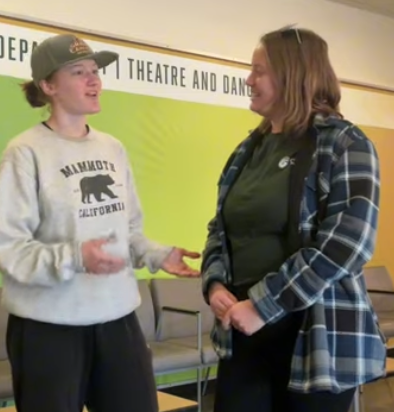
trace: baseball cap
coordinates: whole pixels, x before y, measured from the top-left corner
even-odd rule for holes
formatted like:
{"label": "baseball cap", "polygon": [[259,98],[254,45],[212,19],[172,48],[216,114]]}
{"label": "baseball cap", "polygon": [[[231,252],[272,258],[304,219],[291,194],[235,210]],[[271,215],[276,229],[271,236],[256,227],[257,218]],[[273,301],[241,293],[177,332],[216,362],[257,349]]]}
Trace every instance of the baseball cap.
{"label": "baseball cap", "polygon": [[72,34],[59,34],[46,39],[34,48],[31,57],[31,67],[33,80],[36,85],[43,80],[59,69],[69,64],[84,60],[91,59],[95,61],[99,68],[105,67],[118,59],[118,54],[111,51],[102,51],[94,52],[88,44],[80,38]]}

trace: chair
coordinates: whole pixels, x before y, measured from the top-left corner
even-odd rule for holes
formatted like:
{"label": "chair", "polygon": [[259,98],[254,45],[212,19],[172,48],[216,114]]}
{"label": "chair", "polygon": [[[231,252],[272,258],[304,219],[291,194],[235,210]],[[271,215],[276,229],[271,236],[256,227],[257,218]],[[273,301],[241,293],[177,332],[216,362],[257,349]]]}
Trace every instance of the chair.
{"label": "chair", "polygon": [[210,333],[214,319],[213,315],[209,307],[203,299],[201,291],[201,279],[153,279],[151,282],[151,289],[156,315],[158,320],[157,337],[158,340],[170,343],[180,348],[191,348],[199,352],[200,360],[200,366],[197,372],[198,376],[197,380],[198,388],[198,401],[200,404],[201,396],[201,376],[202,370],[207,369],[204,388],[205,390],[208,379],[210,366],[216,364],[218,360],[210,339]]}
{"label": "chair", "polygon": [[[364,408],[363,409],[362,394],[362,387],[359,387],[355,394],[353,403],[352,408],[352,412],[363,412]],[[386,360],[386,373],[385,378],[388,378],[394,376],[394,359],[388,357]]]}
{"label": "chair", "polygon": [[[394,284],[388,271],[384,266],[364,268],[364,277],[368,293],[370,297],[372,305],[378,317],[379,325],[385,337],[387,342],[394,337]],[[359,387],[355,395],[353,405],[353,412],[360,412],[363,410],[362,399],[362,387]],[[387,356],[386,365],[386,378],[394,376],[394,359]]]}
{"label": "chair", "polygon": [[[141,299],[141,305],[137,308],[136,313],[146,340],[151,351],[153,368],[155,375],[163,375],[180,372],[188,370],[197,370],[197,388],[201,386],[199,375],[200,366],[201,364],[200,353],[198,349],[191,346],[181,346],[169,339],[160,338],[157,331],[158,319],[155,312],[150,287],[147,280],[139,280],[138,282]],[[201,399],[200,392],[198,389],[198,406],[200,412],[201,410]],[[195,316],[195,311],[189,311],[185,310],[181,313],[185,313],[189,316]]]}
{"label": "chair", "polygon": [[380,327],[387,340],[394,337],[394,283],[387,269],[383,266],[378,266],[376,267],[369,267],[364,269],[364,276],[368,292],[374,309],[378,317]]}

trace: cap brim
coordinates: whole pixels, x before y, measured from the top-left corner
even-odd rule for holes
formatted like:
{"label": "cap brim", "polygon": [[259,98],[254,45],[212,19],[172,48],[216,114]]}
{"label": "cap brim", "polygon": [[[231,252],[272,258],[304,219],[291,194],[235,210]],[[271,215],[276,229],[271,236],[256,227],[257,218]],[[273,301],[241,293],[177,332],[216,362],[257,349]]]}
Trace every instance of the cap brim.
{"label": "cap brim", "polygon": [[109,65],[118,59],[119,55],[119,54],[114,52],[108,51],[100,51],[95,53],[94,53],[91,58],[96,61],[97,64],[100,69],[105,67]]}

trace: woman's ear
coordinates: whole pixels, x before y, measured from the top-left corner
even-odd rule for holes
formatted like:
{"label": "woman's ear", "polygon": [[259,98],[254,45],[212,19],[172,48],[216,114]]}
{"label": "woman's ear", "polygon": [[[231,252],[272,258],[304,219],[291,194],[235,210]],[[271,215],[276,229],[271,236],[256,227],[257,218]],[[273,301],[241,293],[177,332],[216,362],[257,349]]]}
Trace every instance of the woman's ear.
{"label": "woman's ear", "polygon": [[42,80],[39,82],[39,86],[43,93],[47,96],[51,97],[54,95],[55,89],[53,82],[46,80]]}

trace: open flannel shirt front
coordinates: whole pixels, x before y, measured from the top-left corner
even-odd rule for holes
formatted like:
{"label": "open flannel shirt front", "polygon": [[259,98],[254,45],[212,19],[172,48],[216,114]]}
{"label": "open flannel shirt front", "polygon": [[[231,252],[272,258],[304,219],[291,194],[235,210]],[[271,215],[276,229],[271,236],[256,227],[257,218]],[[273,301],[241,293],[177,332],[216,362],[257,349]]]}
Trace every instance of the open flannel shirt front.
{"label": "open flannel shirt front", "polygon": [[[363,275],[363,265],[372,258],[376,237],[379,207],[380,180],[378,156],[373,145],[359,128],[338,117],[316,115],[303,147],[296,155],[290,176],[288,239],[289,256],[277,272],[268,274],[249,290],[249,297],[266,324],[275,323],[292,311],[304,311],[302,326],[298,334],[292,358],[289,390],[305,393],[317,391],[327,391],[338,393],[384,376],[386,353],[384,338],[379,328],[376,315],[369,300]],[[222,212],[223,204],[229,190],[248,159],[261,135],[257,128],[239,145],[227,162],[218,184],[218,201],[216,215],[207,228],[209,232],[202,261],[203,293],[207,304],[209,285],[215,281],[231,285],[231,264]],[[220,358],[229,358],[232,354],[232,331],[223,329],[220,321],[216,319],[211,335],[213,345]]]}

